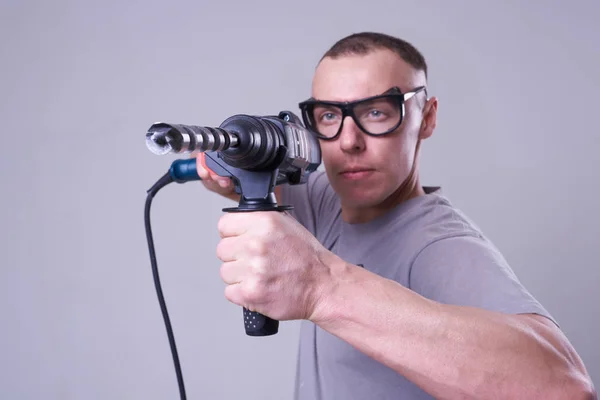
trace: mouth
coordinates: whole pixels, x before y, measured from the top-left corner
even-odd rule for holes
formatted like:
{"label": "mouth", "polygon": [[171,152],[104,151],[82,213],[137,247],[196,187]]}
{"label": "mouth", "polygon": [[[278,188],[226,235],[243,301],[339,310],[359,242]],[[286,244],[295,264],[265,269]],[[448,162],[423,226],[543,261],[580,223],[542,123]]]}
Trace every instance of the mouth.
{"label": "mouth", "polygon": [[338,174],[343,178],[353,180],[365,178],[372,174],[375,170],[371,168],[363,167],[354,167],[352,168],[348,168],[343,170]]}

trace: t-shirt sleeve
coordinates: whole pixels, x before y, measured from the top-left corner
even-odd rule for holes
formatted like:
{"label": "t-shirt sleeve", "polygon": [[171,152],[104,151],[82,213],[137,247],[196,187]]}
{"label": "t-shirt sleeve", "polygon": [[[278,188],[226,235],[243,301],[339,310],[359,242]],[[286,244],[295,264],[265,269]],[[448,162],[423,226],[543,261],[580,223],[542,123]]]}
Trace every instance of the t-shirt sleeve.
{"label": "t-shirt sleeve", "polygon": [[547,317],[558,325],[549,313],[521,283],[502,255],[487,239],[477,236],[460,235],[437,240],[427,245],[415,258],[411,268],[409,284],[411,289],[425,297],[441,303],[475,307],[510,314],[534,313]]}
{"label": "t-shirt sleeve", "polygon": [[284,184],[280,186],[281,190],[278,200],[278,204],[283,205],[291,205],[294,209],[288,212],[308,230],[314,235],[323,238],[327,233],[327,227],[330,227],[339,209],[338,201],[334,191],[329,184],[325,171],[315,171],[309,175],[307,183],[303,184],[295,185]]}

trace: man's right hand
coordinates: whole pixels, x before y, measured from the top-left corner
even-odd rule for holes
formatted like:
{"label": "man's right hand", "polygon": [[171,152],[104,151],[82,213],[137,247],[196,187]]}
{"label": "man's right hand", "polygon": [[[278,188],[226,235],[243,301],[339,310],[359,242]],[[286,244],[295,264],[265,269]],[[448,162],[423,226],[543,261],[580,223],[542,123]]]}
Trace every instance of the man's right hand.
{"label": "man's right hand", "polygon": [[201,152],[196,155],[196,162],[197,172],[200,177],[203,184],[208,190],[221,195],[229,199],[239,202],[240,198],[240,195],[236,193],[234,187],[232,179],[227,177],[222,177],[204,167],[204,160],[205,154]]}

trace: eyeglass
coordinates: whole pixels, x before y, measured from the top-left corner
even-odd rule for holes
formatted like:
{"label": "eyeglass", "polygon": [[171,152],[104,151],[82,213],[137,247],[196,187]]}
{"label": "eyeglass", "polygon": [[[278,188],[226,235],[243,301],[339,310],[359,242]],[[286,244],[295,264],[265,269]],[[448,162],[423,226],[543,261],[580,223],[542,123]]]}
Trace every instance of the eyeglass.
{"label": "eyeglass", "polygon": [[381,94],[349,102],[322,101],[311,98],[299,104],[305,126],[312,131],[320,138],[326,140],[333,140],[340,134],[345,117],[350,116],[361,130],[371,136],[383,136],[397,129],[401,124],[405,115],[405,107],[404,103],[421,91],[426,90],[425,86],[420,86],[411,91],[404,93],[396,86]]}

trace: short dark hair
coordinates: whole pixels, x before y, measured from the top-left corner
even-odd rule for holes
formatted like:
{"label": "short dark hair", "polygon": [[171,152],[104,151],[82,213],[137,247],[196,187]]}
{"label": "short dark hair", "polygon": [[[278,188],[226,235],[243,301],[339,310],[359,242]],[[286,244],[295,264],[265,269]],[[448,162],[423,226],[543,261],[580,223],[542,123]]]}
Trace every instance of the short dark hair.
{"label": "short dark hair", "polygon": [[418,71],[423,71],[427,79],[428,67],[425,59],[421,52],[413,45],[407,41],[390,35],[374,32],[361,32],[352,34],[337,41],[323,56],[321,60],[327,57],[334,58],[347,55],[365,55],[374,50],[379,49],[386,49],[395,53],[402,59]]}

